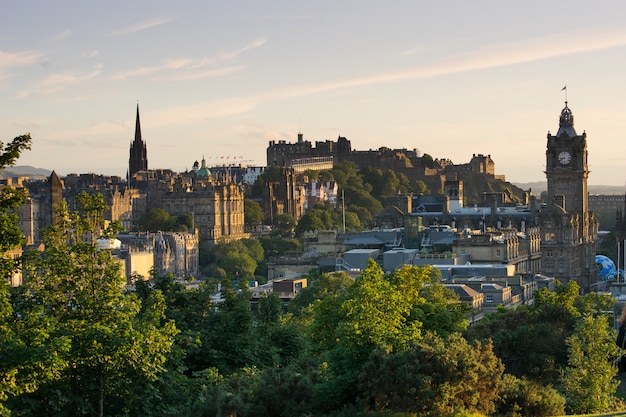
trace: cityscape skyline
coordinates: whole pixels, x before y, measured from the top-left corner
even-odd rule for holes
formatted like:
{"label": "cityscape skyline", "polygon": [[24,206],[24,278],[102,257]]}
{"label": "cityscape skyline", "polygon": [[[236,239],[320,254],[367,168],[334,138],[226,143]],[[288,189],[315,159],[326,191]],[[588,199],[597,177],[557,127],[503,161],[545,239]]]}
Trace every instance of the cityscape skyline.
{"label": "cityscape skyline", "polygon": [[566,100],[573,113],[578,134],[586,131],[589,153],[590,185],[625,185],[626,86],[621,80],[626,68],[626,4],[611,1],[504,2],[444,2],[400,1],[384,7],[378,2],[362,1],[299,3],[272,0],[267,2],[218,3],[197,1],[78,4],[69,1],[1,4],[0,9],[0,88],[4,104],[0,119],[4,143],[23,133],[32,134],[33,149],[22,154],[17,164],[54,170],[61,175],[90,172],[124,176],[128,168],[129,147],[134,137],[135,107],[139,104],[143,140],[147,143],[148,168],[191,169],[194,161],[206,158],[208,164],[237,163],[265,166],[269,140],[296,142],[299,131],[310,142],[348,138],[356,151],[383,147],[413,149],[460,164],[468,162],[474,154],[492,155],[497,173],[516,183],[544,181],[546,134],[558,131],[558,118]]}

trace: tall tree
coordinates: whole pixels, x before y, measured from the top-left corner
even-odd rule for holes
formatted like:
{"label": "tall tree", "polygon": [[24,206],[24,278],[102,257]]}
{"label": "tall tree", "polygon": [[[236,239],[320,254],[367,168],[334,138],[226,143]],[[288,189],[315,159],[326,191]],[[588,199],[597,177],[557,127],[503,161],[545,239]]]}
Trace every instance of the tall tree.
{"label": "tall tree", "polygon": [[246,199],[244,202],[244,224],[248,227],[252,227],[261,224],[263,221],[264,215],[263,211],[261,207],[257,202],[252,200]]}
{"label": "tall tree", "polygon": [[410,349],[397,353],[381,350],[376,351],[364,367],[359,378],[363,402],[367,409],[378,411],[396,411],[413,412],[419,415],[433,415],[440,416],[463,412],[478,412],[487,415],[495,411],[496,402],[503,387],[502,377],[504,368],[501,361],[494,355],[490,341],[484,344],[477,342],[470,344],[457,333],[444,338],[428,332],[423,339]]}
{"label": "tall tree", "polygon": [[[21,246],[23,242],[23,235],[20,230],[16,210],[25,198],[25,194],[23,190],[10,187],[5,187],[0,192],[0,254],[4,254],[9,249]],[[9,166],[13,166],[23,151],[29,149],[31,145],[31,139],[30,134],[20,136],[16,137],[6,145],[0,142],[0,172]],[[6,274],[12,272],[13,264],[9,263],[3,266],[9,269],[4,269],[1,273]]]}
{"label": "tall tree", "polygon": [[82,192],[77,198],[77,212],[70,213],[63,202],[58,209],[60,222],[50,227],[44,235],[45,251],[31,253],[24,261],[25,290],[16,299],[15,307],[17,323],[42,313],[50,319],[49,330],[52,341],[69,340],[69,348],[54,351],[68,364],[52,380],[43,385],[31,396],[16,399],[15,405],[17,409],[26,407],[42,414],[51,413],[58,415],[95,415],[100,417],[105,414],[105,403],[110,408],[106,414],[118,414],[142,393],[137,391],[142,382],[155,380],[172,345],[176,329],[172,321],[163,323],[164,303],[155,299],[151,304],[152,308],[140,315],[141,304],[134,294],[124,293],[125,278],[121,272],[121,265],[112,258],[110,251],[97,249],[96,238],[112,238],[116,231],[116,224],[103,228],[104,199],[101,194],[91,195]]}
{"label": "tall tree", "polygon": [[[17,209],[26,196],[23,190],[5,186],[0,192],[0,278],[0,338],[0,415],[7,415],[11,412],[5,407],[5,401],[10,397],[34,391],[42,382],[52,377],[58,368],[63,367],[62,361],[57,362],[55,357],[49,356],[46,347],[48,333],[40,330],[46,321],[45,317],[35,317],[29,325],[18,328],[14,324],[15,313],[11,303],[8,279],[18,268],[18,262],[11,256],[7,256],[7,251],[21,246],[25,239],[19,228]],[[30,133],[16,137],[6,144],[0,142],[0,171],[15,164],[21,153],[31,148],[31,138]]]}
{"label": "tall tree", "polygon": [[606,316],[595,317],[588,315],[579,322],[574,333],[567,340],[569,351],[569,357],[568,366],[564,372],[563,383],[566,392],[567,406],[570,412],[577,414],[586,414],[610,411],[612,403],[612,396],[616,391],[619,381],[614,380],[617,370],[608,358],[614,358],[617,352],[617,347],[614,342]]}
{"label": "tall tree", "polygon": [[[420,319],[425,314],[417,314],[417,309],[427,301],[420,294],[426,284],[431,282],[434,276],[432,268],[406,267],[386,276],[372,259],[368,266],[345,292],[337,296],[329,295],[314,305],[314,315],[311,331],[312,339],[329,365],[323,374],[322,383],[316,386],[316,398],[332,408],[352,402],[356,399],[358,375],[372,352],[378,349],[387,350],[391,352],[402,352],[420,340],[422,336],[423,323]],[[464,317],[460,317],[460,321],[465,321]],[[458,324],[451,327],[463,327]]]}

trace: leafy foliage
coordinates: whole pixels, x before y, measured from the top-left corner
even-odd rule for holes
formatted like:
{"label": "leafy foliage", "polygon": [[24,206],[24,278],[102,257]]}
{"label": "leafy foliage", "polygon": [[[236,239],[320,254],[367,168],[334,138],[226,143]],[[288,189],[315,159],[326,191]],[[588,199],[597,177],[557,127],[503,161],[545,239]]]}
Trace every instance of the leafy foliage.
{"label": "leafy foliage", "polygon": [[568,366],[565,370],[563,380],[567,401],[567,406],[570,411],[577,414],[586,414],[610,411],[612,406],[612,397],[616,390],[619,383],[614,378],[618,371],[607,358],[616,357],[617,347],[612,337],[609,333],[609,325],[605,315],[596,317],[587,315],[577,324],[575,332],[566,340],[569,350]]}
{"label": "leafy foliage", "polygon": [[193,228],[193,221],[191,216],[187,215],[175,216],[171,216],[169,212],[160,208],[152,208],[149,212],[142,215],[139,221],[139,229],[142,231],[150,231],[154,232],[161,231],[180,231],[185,232]]}
{"label": "leafy foliage", "polygon": [[246,199],[244,202],[244,226],[250,227],[262,224],[264,216],[261,206],[257,202],[252,200]]}
{"label": "leafy foliage", "polygon": [[392,410],[417,413],[421,415],[449,415],[461,411],[491,414],[495,409],[496,402],[503,387],[502,378],[504,367],[493,352],[491,344],[475,342],[471,345],[457,333],[452,334],[445,339],[428,332],[413,348],[396,353],[381,350],[377,350],[364,367],[359,379],[360,389],[363,393],[361,400],[367,409],[374,411],[385,411]]}
{"label": "leafy foliage", "polygon": [[500,394],[500,398],[497,404],[497,415],[509,417],[544,417],[565,415],[565,399],[556,389],[551,386],[544,386],[535,381],[524,378],[520,379],[510,374],[505,374],[503,378],[503,389]]}
{"label": "leafy foliage", "polygon": [[[96,249],[97,237],[111,238],[119,230],[117,224],[105,228],[101,219],[105,206],[101,195],[78,197],[78,210],[71,214],[64,203],[59,209],[59,223],[46,231],[44,252],[28,252],[23,258],[25,285],[12,289],[3,281],[0,290],[0,415],[195,416],[213,415],[274,416],[370,415],[375,412],[417,415],[467,415],[544,416],[563,414],[566,399],[568,411],[585,412],[616,409],[614,373],[610,360],[615,354],[614,334],[602,312],[612,308],[613,299],[601,294],[580,294],[575,282],[557,288],[557,292],[538,291],[534,305],[494,313],[468,329],[467,310],[454,293],[439,284],[434,268],[407,267],[386,275],[373,261],[356,280],[343,273],[309,275],[309,285],[285,308],[284,301],[272,294],[260,298],[257,316],[250,309],[250,294],[245,286],[234,287],[232,280],[250,278],[262,271],[267,257],[302,249],[298,240],[270,238],[222,242],[203,255],[223,280],[222,302],[213,302],[216,283],[213,279],[190,287],[169,274],[133,281],[135,292],[125,292],[126,281],[109,251]],[[371,169],[358,173],[354,164],[342,163],[319,177],[334,178],[345,190],[350,213],[365,221],[385,195],[409,186],[399,174]],[[0,253],[23,243],[13,214],[23,197],[17,190],[0,195]],[[30,138],[27,134],[5,148],[0,164],[13,164],[22,149],[28,149]],[[325,227],[337,224],[333,213],[321,209],[316,215]],[[6,275],[18,265],[7,258],[0,266]],[[295,224],[286,217],[280,233],[290,234]],[[189,218],[176,224],[190,226]]]}
{"label": "leafy foliage", "polygon": [[[311,326],[311,336],[316,348],[321,352],[327,366],[322,373],[322,381],[316,388],[314,398],[324,398],[326,406],[338,408],[340,405],[353,403],[356,399],[358,376],[371,353],[380,349],[395,353],[403,352],[420,341],[422,337],[424,311],[419,308],[427,302],[420,293],[433,278],[433,268],[406,267],[385,276],[379,266],[371,260],[369,265],[360,275],[357,280],[342,293],[335,295],[327,295],[314,305],[314,317]],[[466,318],[459,316],[459,323],[452,323],[452,328],[462,328]],[[451,329],[441,329],[444,334]],[[451,301],[441,299],[446,304]]]}
{"label": "leafy foliage", "polygon": [[13,398],[10,402],[12,409],[59,415],[103,415],[105,403],[109,405],[108,413],[117,413],[130,404],[125,399],[133,398],[142,381],[155,381],[160,373],[177,331],[173,322],[162,323],[163,304],[157,300],[151,304],[151,309],[140,316],[141,303],[134,294],[124,294],[122,290],[125,280],[118,264],[107,250],[98,250],[95,239],[100,236],[110,237],[116,232],[112,228],[102,229],[102,216],[105,206],[102,194],[90,195],[83,193],[77,197],[78,212],[70,213],[63,202],[58,209],[60,223],[50,227],[44,235],[45,251],[30,253],[25,261],[23,270],[26,283],[14,298],[14,327],[25,329],[35,321],[38,330],[46,333],[44,346],[50,356],[57,360],[54,373],[28,395]]}

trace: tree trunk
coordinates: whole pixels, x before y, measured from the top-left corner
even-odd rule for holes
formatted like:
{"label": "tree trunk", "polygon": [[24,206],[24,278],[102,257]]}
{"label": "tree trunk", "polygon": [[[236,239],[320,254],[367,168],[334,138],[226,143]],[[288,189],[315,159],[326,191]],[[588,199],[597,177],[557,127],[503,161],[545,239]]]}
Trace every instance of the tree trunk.
{"label": "tree trunk", "polygon": [[98,411],[97,413],[98,417],[103,417],[104,413],[104,373],[102,369],[102,365],[98,364],[97,368],[98,382]]}

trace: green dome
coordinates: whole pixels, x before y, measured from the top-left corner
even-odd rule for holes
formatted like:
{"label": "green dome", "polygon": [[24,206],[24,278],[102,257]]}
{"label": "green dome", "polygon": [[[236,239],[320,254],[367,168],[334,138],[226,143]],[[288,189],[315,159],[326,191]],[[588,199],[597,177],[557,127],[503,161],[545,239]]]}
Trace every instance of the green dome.
{"label": "green dome", "polygon": [[203,177],[207,178],[211,176],[211,173],[209,169],[207,168],[205,159],[203,157],[201,167],[196,172],[196,177]]}

